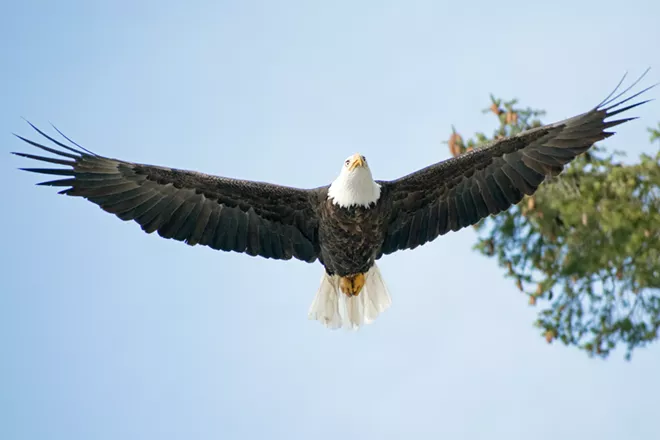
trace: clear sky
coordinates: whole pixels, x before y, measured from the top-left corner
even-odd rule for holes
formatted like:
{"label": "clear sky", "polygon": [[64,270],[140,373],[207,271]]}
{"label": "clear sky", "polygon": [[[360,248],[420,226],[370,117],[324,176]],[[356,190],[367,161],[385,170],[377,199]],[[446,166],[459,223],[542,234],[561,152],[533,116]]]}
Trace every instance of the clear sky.
{"label": "clear sky", "polygon": [[[0,18],[0,184],[4,190],[0,228],[4,233],[0,270],[0,438],[5,439],[400,439],[583,439],[660,438],[658,422],[660,345],[638,351],[627,364],[620,349],[605,363],[563,346],[546,344],[531,325],[536,313],[494,262],[470,250],[476,238],[471,228],[445,236],[419,249],[388,256],[379,263],[395,302],[375,323],[356,332],[330,331],[306,317],[323,270],[319,264],[270,261],[194,247],[144,234],[135,223],[124,223],[84,200],[57,196],[53,188],[34,187],[41,177],[15,170],[29,163],[8,153],[28,148],[9,133],[31,134],[21,115],[46,128],[51,121],[77,142],[98,153],[129,160],[304,187],[328,184],[339,171],[345,157],[357,151],[366,155],[377,179],[392,179],[449,156],[445,144],[452,123],[465,135],[493,128],[493,117],[481,114],[490,92],[547,110],[546,123],[586,111],[607,95],[627,69],[633,77],[651,65],[647,84],[660,80],[660,2],[648,0],[523,2],[367,1],[58,1],[3,2]],[[643,119],[622,126],[606,145],[636,154],[652,150],[646,128],[660,120],[658,101],[634,111]]]}

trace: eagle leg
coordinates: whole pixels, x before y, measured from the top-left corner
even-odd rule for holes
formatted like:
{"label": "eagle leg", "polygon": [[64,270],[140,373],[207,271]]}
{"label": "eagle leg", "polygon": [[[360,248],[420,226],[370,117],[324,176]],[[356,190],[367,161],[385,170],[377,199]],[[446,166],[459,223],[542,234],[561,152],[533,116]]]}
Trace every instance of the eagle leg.
{"label": "eagle leg", "polygon": [[341,291],[349,297],[358,295],[364,286],[366,281],[366,274],[362,273],[358,273],[358,274],[340,277],[340,287]]}

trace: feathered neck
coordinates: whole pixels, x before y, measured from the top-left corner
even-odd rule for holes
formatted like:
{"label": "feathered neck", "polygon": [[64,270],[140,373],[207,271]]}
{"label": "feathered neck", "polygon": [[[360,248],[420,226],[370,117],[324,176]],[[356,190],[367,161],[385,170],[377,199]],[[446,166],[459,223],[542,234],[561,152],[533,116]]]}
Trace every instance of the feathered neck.
{"label": "feathered neck", "polygon": [[381,188],[373,179],[369,168],[359,168],[352,171],[343,170],[337,178],[331,184],[328,191],[328,198],[332,200],[334,204],[344,208],[355,206],[369,207],[372,203],[376,203],[380,196]]}

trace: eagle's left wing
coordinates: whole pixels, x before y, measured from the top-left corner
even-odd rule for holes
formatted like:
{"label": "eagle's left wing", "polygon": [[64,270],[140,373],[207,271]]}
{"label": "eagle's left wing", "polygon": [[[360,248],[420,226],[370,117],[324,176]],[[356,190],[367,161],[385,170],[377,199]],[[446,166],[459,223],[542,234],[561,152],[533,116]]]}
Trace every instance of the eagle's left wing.
{"label": "eagle's left wing", "polygon": [[412,249],[450,231],[455,231],[476,223],[487,216],[496,214],[519,202],[526,195],[533,194],[548,175],[558,175],[567,163],[586,151],[595,143],[615,134],[604,130],[636,118],[627,118],[604,122],[608,118],[643,104],[648,100],[620,107],[654,86],[649,87],[627,98],[612,104],[639,81],[616,96],[610,99],[617,89],[603,102],[588,112],[556,123],[525,131],[517,135],[497,140],[483,147],[448,160],[437,163],[396,180],[379,182],[390,202],[392,210],[385,239],[379,256],[405,249]]}
{"label": "eagle's left wing", "polygon": [[157,232],[161,237],[184,242],[190,245],[199,244],[213,249],[283,260],[294,258],[310,263],[317,260],[319,252],[317,207],[324,194],[323,188],[309,189],[295,188],[260,182],[217,176],[191,171],[130,162],[101,156],[85,149],[62,135],[76,147],[61,142],[30,125],[59,148],[50,147],[20,136],[19,138],[31,145],[60,157],[47,157],[24,153],[13,153],[20,156],[51,164],[63,165],[67,168],[22,168],[27,171],[56,176],[58,179],[40,183],[47,186],[64,187],[60,194],[83,197],[124,221],[134,220],[147,233]]}

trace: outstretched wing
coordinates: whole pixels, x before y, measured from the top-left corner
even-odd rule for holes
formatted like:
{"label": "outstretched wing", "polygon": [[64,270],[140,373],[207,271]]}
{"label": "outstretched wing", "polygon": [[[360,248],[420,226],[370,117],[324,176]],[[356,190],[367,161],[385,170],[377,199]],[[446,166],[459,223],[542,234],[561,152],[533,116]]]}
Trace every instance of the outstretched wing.
{"label": "outstretched wing", "polygon": [[406,249],[412,249],[450,231],[455,231],[473,224],[486,217],[504,211],[527,195],[534,193],[547,176],[559,174],[565,165],[578,155],[588,150],[593,144],[614,134],[605,130],[635,118],[621,119],[605,122],[608,118],[643,104],[647,101],[621,106],[654,86],[649,87],[627,98],[612,104],[640,81],[641,77],[635,83],[619,94],[611,98],[621,84],[600,104],[590,111],[566,120],[526,131],[514,136],[497,140],[483,147],[445,161],[437,163],[394,181],[380,182],[392,207],[392,212],[383,246],[380,255]]}
{"label": "outstretched wing", "polygon": [[183,241],[190,245],[201,244],[218,250],[239,252],[251,255],[284,260],[294,258],[308,262],[316,261],[318,254],[318,220],[314,206],[319,194],[318,190],[297,189],[265,183],[219,177],[195,172],[128,162],[96,155],[75,143],[61,133],[74,147],[56,140],[30,124],[40,134],[61,148],[52,148],[19,136],[25,142],[61,157],[55,158],[22,153],[13,154],[71,168],[21,168],[28,171],[65,177],[38,184],[65,188],[60,194],[83,197],[125,221],[135,220],[147,234],[156,231],[161,237]]}

